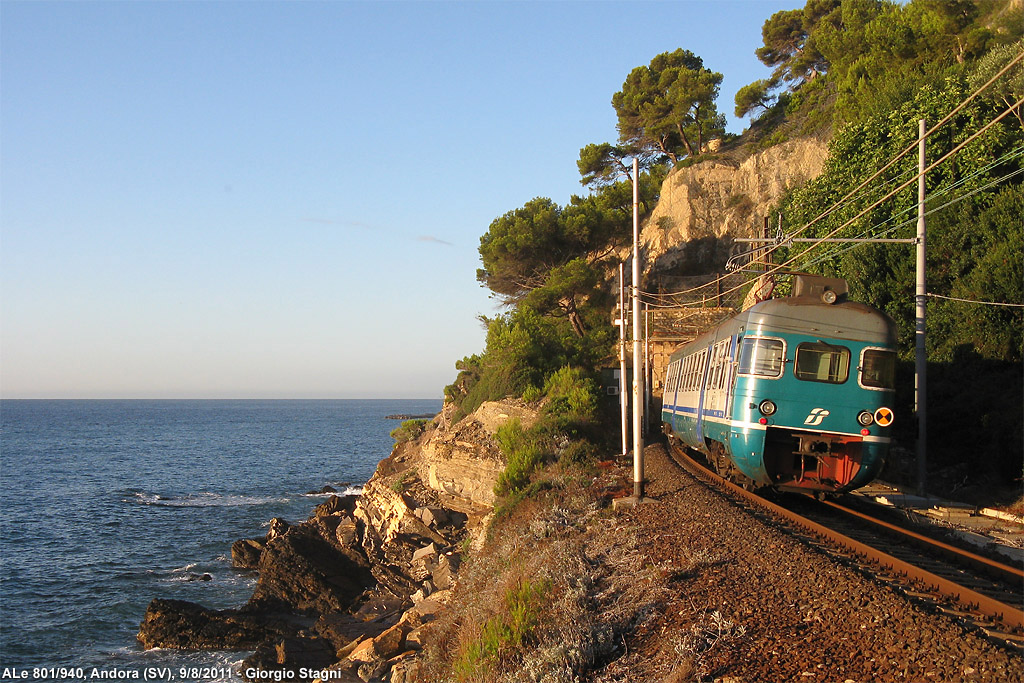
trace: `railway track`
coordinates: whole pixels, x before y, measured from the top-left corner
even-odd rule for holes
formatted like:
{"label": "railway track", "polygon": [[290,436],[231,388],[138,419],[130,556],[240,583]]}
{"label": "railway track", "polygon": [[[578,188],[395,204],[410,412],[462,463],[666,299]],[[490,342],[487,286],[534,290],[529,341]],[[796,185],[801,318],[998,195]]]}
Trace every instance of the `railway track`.
{"label": "railway track", "polygon": [[1019,567],[1010,566],[903,527],[881,520],[842,504],[828,502],[822,503],[800,496],[794,505],[782,506],[738,487],[705,467],[677,446],[670,446],[670,453],[676,462],[737,505],[800,537],[806,542],[855,566],[911,598],[925,602],[965,624],[984,633],[991,639],[1018,652],[1024,650],[1024,574]]}

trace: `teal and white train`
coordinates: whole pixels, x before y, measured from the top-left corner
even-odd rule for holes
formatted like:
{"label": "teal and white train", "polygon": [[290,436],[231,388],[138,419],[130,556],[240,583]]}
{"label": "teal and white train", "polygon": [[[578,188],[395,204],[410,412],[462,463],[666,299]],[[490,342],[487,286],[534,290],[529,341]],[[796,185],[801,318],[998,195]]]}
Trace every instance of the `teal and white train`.
{"label": "teal and white train", "polygon": [[896,361],[895,325],[887,315],[868,305],[847,300],[847,284],[842,280],[797,274],[792,296],[760,302],[672,353],[665,377],[662,416],[665,432],[671,438],[703,453],[719,473],[750,489],[765,487],[822,495],[853,490],[870,482],[880,473],[889,449]]}

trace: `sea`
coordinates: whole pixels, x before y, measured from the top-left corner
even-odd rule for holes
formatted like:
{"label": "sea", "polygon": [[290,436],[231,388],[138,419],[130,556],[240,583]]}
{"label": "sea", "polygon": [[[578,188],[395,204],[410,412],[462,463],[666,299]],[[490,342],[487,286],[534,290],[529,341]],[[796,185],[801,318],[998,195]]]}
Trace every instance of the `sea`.
{"label": "sea", "polygon": [[387,416],[433,414],[441,409],[441,400],[6,400],[0,401],[0,679],[38,680],[135,679],[190,681],[235,678],[247,652],[142,650],[135,638],[149,602],[158,597],[193,601],[215,609],[242,606],[256,584],[256,573],[231,567],[230,546],[238,539],[264,536],[271,518],[301,521],[330,494],[320,493],[326,485],[342,493],[358,493],[394,444],[389,432],[401,423]]}

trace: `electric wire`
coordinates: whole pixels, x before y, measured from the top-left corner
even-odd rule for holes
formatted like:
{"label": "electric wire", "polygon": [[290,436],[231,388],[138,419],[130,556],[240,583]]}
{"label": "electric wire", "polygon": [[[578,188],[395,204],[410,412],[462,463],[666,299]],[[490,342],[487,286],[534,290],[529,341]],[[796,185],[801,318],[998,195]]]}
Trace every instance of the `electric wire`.
{"label": "electric wire", "polygon": [[[903,215],[915,210],[917,206],[910,206],[882,222],[864,230],[856,237],[861,238],[871,235],[875,237],[882,238],[892,234],[898,229],[917,222],[917,215],[878,232],[887,223]],[[926,217],[965,200],[974,195],[989,189],[1010,179],[1024,173],[1024,168],[1020,168],[941,205],[931,208],[923,214]],[[1020,147],[1005,155],[985,168],[930,196],[927,201],[931,201],[947,194],[955,188],[991,169],[1001,162],[1024,155],[1024,147]],[[804,268],[819,264],[863,245],[858,244],[843,246],[834,246],[831,251],[821,254],[814,260],[804,263],[799,267]]]}
{"label": "electric wire", "polygon": [[997,302],[993,302],[976,300],[940,295],[932,293],[926,293],[927,297],[967,303],[1003,307],[1013,307],[1024,308],[1024,304]]}
{"label": "electric wire", "polygon": [[[790,237],[803,233],[814,224],[842,207],[864,187],[917,147],[921,140],[916,140],[875,173],[852,190],[830,207],[795,232]],[[1011,60],[997,73],[984,84],[980,86],[923,135],[925,140],[929,137],[1015,65],[1024,59],[1023,52]],[[944,161],[1001,119],[1022,105],[1023,99],[1012,105],[995,119],[926,169],[925,173]],[[864,211],[832,232],[831,236],[907,186],[923,174],[919,173],[910,180],[904,183]],[[685,290],[668,294],[660,294],[657,296],[680,296],[694,292],[724,280],[726,276],[722,276],[717,280]],[[780,246],[776,245],[765,249],[760,258],[766,258]],[[788,261],[781,266],[770,269],[759,277],[774,273],[789,265]],[[729,290],[722,295],[740,289],[754,280],[753,279]]]}
{"label": "electric wire", "polygon": [[[1023,97],[947,153],[918,173],[915,176],[859,212],[856,216],[846,221],[820,239],[829,239],[899,192],[907,187],[916,180],[944,162],[980,136],[1024,103]],[[769,266],[760,277],[767,277],[792,266],[800,256],[814,250],[822,243],[818,242],[813,244],[798,256],[794,256],[782,264]],[[725,294],[740,289],[746,285],[740,285],[722,293]]]}

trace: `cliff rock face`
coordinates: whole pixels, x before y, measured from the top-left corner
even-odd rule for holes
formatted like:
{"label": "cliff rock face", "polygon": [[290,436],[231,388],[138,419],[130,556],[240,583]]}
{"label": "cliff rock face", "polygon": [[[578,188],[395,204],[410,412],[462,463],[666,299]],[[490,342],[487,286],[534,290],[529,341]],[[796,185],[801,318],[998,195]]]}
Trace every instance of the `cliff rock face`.
{"label": "cliff rock face", "polygon": [[[456,509],[479,507],[493,507],[495,500],[494,487],[505,465],[493,437],[500,426],[515,418],[525,427],[531,426],[537,419],[536,413],[525,406],[509,401],[483,403],[475,412],[458,423],[435,431],[422,447],[418,472],[421,479],[443,499]],[[438,421],[442,425],[449,423],[454,406],[447,406]]]}
{"label": "cliff rock face", "polygon": [[767,211],[787,191],[806,182],[821,173],[827,154],[827,142],[809,138],[789,141],[755,153],[739,163],[713,159],[672,171],[663,184],[660,199],[642,230],[641,241],[645,248],[647,269],[665,273],[682,265],[718,260],[720,253],[707,253],[709,246],[726,238],[750,237],[760,230]]}
{"label": "cliff rock face", "polygon": [[266,538],[238,540],[231,552],[237,567],[257,569],[260,576],[252,598],[240,609],[214,610],[178,600],[154,600],[147,611],[138,638],[143,647],[218,649],[237,648],[256,649],[244,664],[248,668],[297,672],[330,667],[335,680],[395,680],[406,674],[389,675],[418,647],[419,629],[444,602],[459,573],[461,541],[478,533],[494,502],[493,487],[505,465],[493,436],[499,427],[514,418],[529,426],[537,414],[518,401],[486,403],[474,413],[453,424],[450,405],[418,439],[398,445],[381,463],[359,497],[333,496],[315,509],[308,520],[294,525],[275,519]]}

